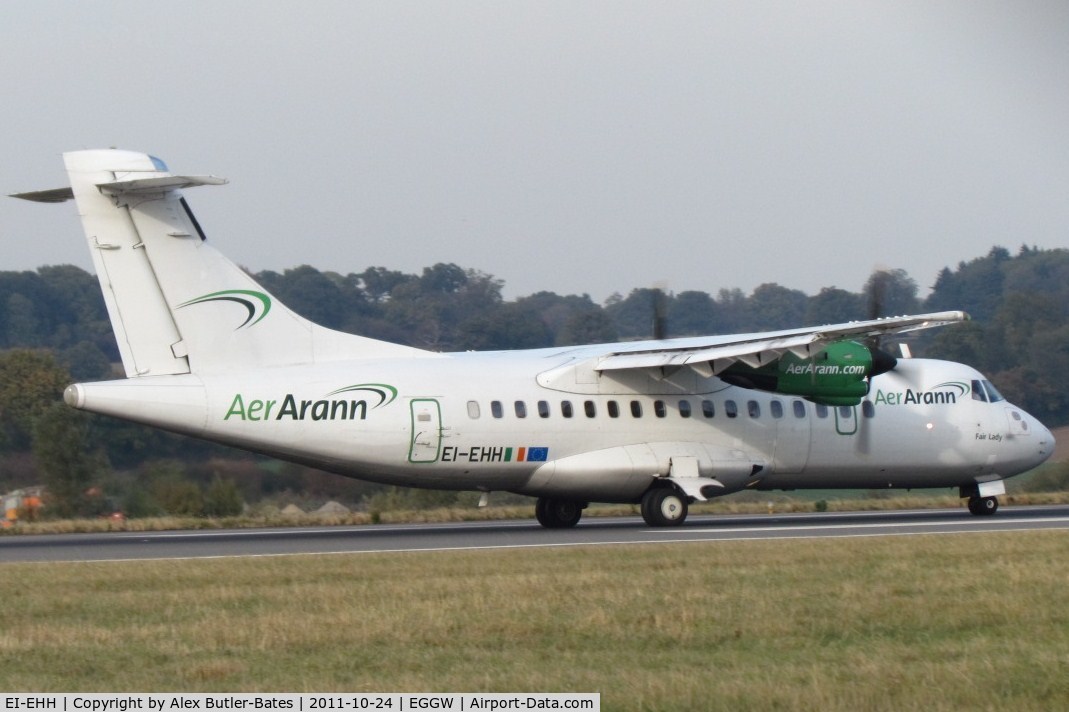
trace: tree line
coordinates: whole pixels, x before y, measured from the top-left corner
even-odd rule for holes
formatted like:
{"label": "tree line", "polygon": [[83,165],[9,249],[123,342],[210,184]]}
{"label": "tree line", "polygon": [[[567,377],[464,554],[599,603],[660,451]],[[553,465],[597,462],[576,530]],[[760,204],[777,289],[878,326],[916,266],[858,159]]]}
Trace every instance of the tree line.
{"label": "tree line", "polygon": [[[479,271],[441,262],[413,275],[376,266],[348,275],[302,266],[280,272],[264,271],[251,275],[293,311],[330,328],[437,351],[522,349],[639,339],[768,330],[928,311],[963,309],[974,317],[970,322],[920,335],[913,346],[914,355],[963,361],[985,372],[1007,397],[1052,426],[1069,422],[1069,250],[1022,247],[1015,253],[996,246],[985,255],[941,271],[926,298],[905,270],[875,270],[860,293],[829,286],[812,295],[769,282],[746,294],[739,289],[673,292],[644,286],[597,303],[588,295],[559,295],[547,290],[512,300],[502,298],[503,281]],[[61,265],[20,272],[0,272],[0,491],[47,480],[51,490],[69,492],[73,509],[110,508],[116,503],[83,494],[98,489],[124,493],[121,508],[146,512],[209,513],[284,491],[354,500],[375,494],[377,488],[297,467],[236,456],[231,450],[68,409],[61,402],[62,389],[70,382],[121,377],[118,353],[96,277],[78,267]]]}

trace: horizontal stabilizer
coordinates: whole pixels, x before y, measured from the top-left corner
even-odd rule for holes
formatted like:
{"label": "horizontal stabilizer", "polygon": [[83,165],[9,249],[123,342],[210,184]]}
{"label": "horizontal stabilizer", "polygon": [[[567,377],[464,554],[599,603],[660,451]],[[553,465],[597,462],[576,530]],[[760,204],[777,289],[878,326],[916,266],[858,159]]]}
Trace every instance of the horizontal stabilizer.
{"label": "horizontal stabilizer", "polygon": [[224,185],[228,183],[226,179],[213,176],[177,176],[167,175],[165,176],[108,182],[98,184],[98,188],[106,194],[115,196],[130,194],[134,195],[157,194],[171,190],[207,185]]}
{"label": "horizontal stabilizer", "polygon": [[[214,176],[167,176],[106,182],[96,186],[105,194],[114,196],[123,195],[138,195],[157,194],[171,190],[207,185],[224,185],[228,183],[227,179]],[[55,189],[12,194],[9,196],[35,202],[50,203],[60,203],[74,198],[73,188],[68,187]]]}
{"label": "horizontal stabilizer", "polygon": [[11,197],[37,202],[48,203],[60,203],[74,198],[73,191],[70,187],[56,189],[10,194]]}

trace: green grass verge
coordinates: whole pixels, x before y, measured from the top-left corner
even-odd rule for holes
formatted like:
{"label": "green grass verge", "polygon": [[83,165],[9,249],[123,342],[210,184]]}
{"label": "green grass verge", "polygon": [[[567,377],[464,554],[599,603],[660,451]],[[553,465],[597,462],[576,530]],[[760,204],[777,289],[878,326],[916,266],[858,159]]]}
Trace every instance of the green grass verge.
{"label": "green grass verge", "polygon": [[2,565],[4,599],[0,611],[0,690],[28,691],[600,691],[604,710],[854,710],[1069,709],[1069,590],[1065,576],[1069,533],[1044,532],[765,542],[760,541],[506,551],[308,556],[192,561]]}

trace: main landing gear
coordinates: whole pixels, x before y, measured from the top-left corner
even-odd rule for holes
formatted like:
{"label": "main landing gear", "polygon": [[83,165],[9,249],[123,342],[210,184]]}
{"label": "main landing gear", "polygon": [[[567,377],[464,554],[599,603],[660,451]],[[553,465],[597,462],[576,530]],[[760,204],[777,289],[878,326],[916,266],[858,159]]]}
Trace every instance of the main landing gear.
{"label": "main landing gear", "polygon": [[986,515],[993,515],[997,510],[999,505],[997,497],[993,496],[982,497],[976,496],[971,496],[968,501],[968,508],[971,514],[979,516]]}
{"label": "main landing gear", "polygon": [[688,502],[686,497],[673,487],[654,487],[644,494],[641,501],[641,514],[647,525],[655,527],[661,527],[680,526],[685,520],[688,513]]}
{"label": "main landing gear", "polygon": [[[642,516],[647,525],[655,527],[669,527],[682,525],[688,515],[688,498],[675,488],[670,486],[653,487],[645,493],[641,500],[641,510]],[[575,527],[588,503],[579,501],[541,497],[537,500],[535,509],[536,519],[544,528],[559,529]]]}
{"label": "main landing gear", "polygon": [[537,500],[535,509],[536,519],[543,527],[552,529],[559,528],[570,528],[575,526],[581,518],[582,510],[586,508],[587,503],[570,500],[543,498]]}

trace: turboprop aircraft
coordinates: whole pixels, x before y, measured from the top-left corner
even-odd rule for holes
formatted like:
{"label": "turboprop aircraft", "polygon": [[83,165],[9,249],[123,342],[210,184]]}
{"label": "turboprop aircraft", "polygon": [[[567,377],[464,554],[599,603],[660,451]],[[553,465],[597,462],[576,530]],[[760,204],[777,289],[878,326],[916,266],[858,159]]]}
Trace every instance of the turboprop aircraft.
{"label": "turboprop aircraft", "polygon": [[63,398],[76,408],[133,421],[370,481],[423,488],[512,492],[537,497],[536,518],[546,528],[574,527],[589,502],[637,503],[649,526],[680,525],[691,503],[744,490],[957,487],[973,514],[994,514],[1006,478],[1034,467],[1051,455],[1053,435],[1031,415],[1007,402],[986,378],[968,365],[892,356],[873,345],[879,337],[963,321],[964,312],[945,312],[760,333],[498,352],[437,353],[330,330],[300,318],[211,246],[181,192],[187,188],[225,184],[217,177],[174,174],[155,156],[119,150],[89,150],[64,154],[71,187],[16,195],[45,203],[75,199],[116,337],[127,379],[69,385]]}

